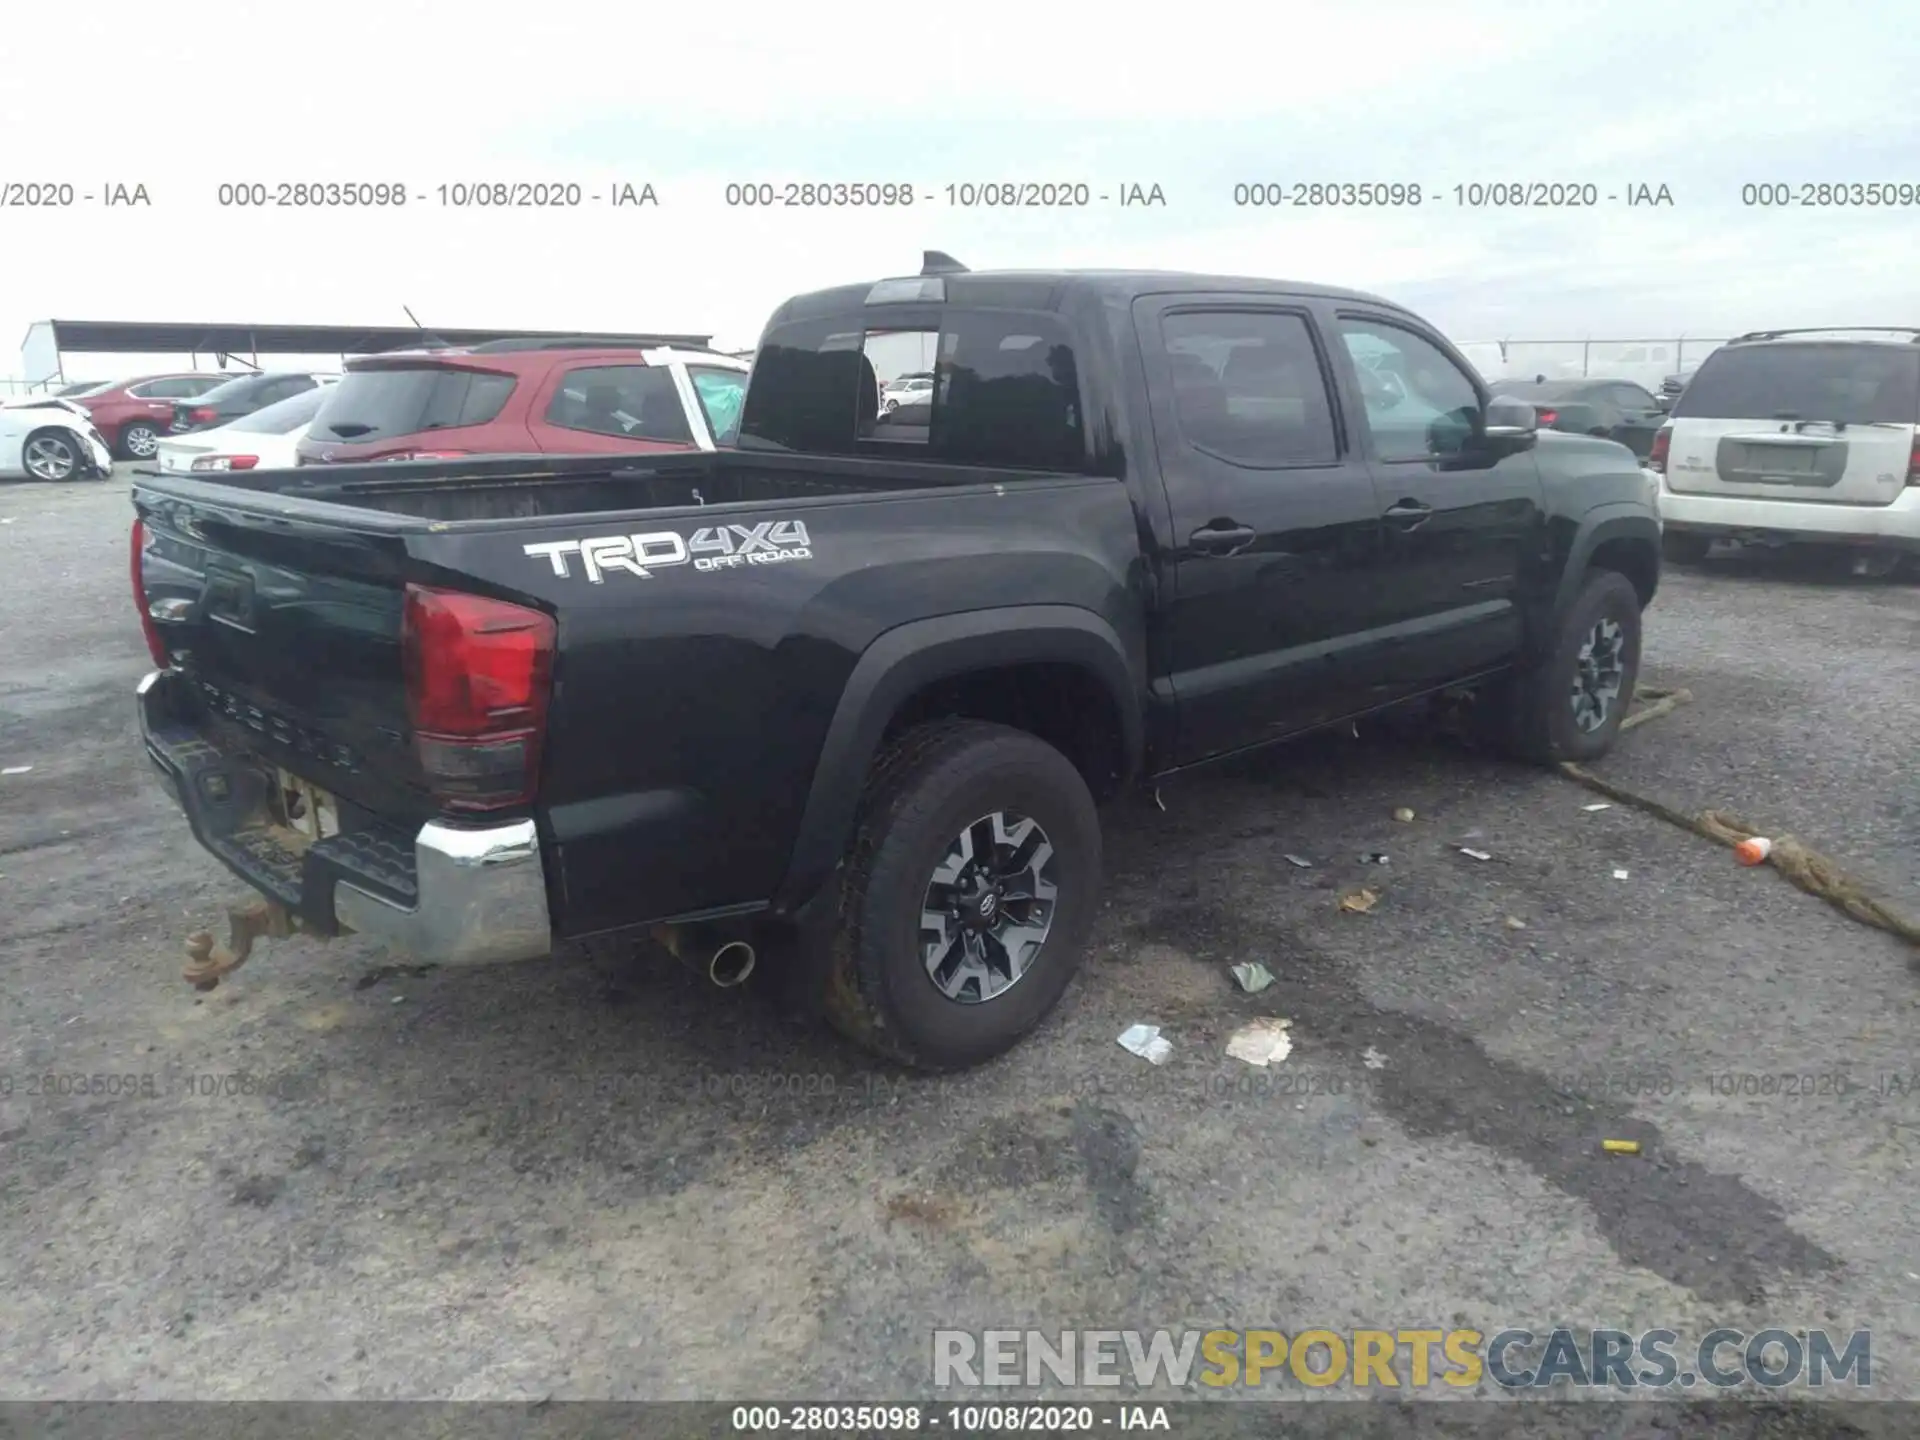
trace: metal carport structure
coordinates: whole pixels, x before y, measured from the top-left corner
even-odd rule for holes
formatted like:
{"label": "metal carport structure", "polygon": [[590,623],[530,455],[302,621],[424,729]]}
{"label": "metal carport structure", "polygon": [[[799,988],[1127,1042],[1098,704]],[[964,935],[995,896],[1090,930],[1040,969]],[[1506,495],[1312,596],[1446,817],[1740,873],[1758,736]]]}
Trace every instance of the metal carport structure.
{"label": "metal carport structure", "polygon": [[431,328],[411,326],[348,326],[49,320],[31,324],[21,348],[22,375],[30,386],[66,381],[63,357],[69,354],[166,354],[191,356],[196,369],[201,356],[210,356],[221,370],[233,361],[258,370],[260,355],[337,356],[342,358],[436,345],[460,347],[507,339],[519,339],[710,348],[711,336],[685,333],[551,331],[516,329]]}

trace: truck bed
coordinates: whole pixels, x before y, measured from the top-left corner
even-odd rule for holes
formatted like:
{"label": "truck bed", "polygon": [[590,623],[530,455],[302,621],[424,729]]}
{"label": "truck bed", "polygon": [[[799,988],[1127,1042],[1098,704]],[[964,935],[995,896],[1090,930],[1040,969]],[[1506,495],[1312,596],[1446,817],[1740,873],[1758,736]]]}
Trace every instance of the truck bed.
{"label": "truck bed", "polygon": [[1093,614],[1129,637],[1143,672],[1137,516],[1120,480],[853,459],[699,453],[646,459],[493,457],[189,477],[141,475],[132,496],[142,527],[140,599],[171,658],[147,708],[181,769],[204,753],[311,784],[338,802],[342,835],[299,864],[235,850],[252,831],[201,839],[260,890],[301,898],[305,913],[324,926],[328,877],[367,836],[399,854],[420,826],[447,819],[444,795],[422,767],[410,714],[405,626],[407,595],[419,589],[479,596],[552,615],[558,634],[536,801],[509,816],[538,824],[556,927],[569,935],[765,902],[785,876],[815,768],[856,662],[882,634],[927,617],[961,617],[1008,602]]}
{"label": "truck bed", "polygon": [[217,483],[141,470],[142,483],[157,480],[163,490],[181,481],[344,506],[439,522],[557,518],[724,505],[807,502],[989,483],[999,477],[971,468],[880,460],[717,452],[654,457],[479,457],[447,461],[360,464],[220,474]]}

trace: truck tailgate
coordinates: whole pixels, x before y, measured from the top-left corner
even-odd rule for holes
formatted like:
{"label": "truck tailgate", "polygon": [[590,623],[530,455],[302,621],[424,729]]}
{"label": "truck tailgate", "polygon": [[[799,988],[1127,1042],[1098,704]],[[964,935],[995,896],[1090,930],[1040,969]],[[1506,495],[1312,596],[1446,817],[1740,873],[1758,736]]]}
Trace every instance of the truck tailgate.
{"label": "truck tailgate", "polygon": [[432,807],[409,732],[401,645],[405,549],[399,537],[290,522],[263,506],[197,499],[136,487],[134,498],[141,528],[140,600],[212,722],[233,731],[267,763],[396,823],[417,823]]}

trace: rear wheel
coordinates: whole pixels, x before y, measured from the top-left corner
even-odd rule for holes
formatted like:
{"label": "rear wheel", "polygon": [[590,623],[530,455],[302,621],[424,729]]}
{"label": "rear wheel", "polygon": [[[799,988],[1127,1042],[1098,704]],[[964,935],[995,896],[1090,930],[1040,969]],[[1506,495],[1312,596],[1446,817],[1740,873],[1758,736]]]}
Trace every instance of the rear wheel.
{"label": "rear wheel", "polygon": [[1062,753],[1024,731],[973,721],[943,721],[911,731],[884,752],[869,778],[846,870],[826,1003],[827,1016],[846,1036],[893,1060],[922,1070],[952,1070],[983,1062],[1011,1048],[1053,1009],[1076,971],[1095,912],[1101,867],[1101,835],[1094,801],[1082,776]]}
{"label": "rear wheel", "polygon": [[1667,531],[1662,538],[1662,550],[1664,559],[1679,564],[1697,564],[1703,562],[1711,550],[1712,540],[1706,536],[1685,532]]}
{"label": "rear wheel", "polygon": [[23,447],[23,467],[32,478],[48,482],[61,482],[71,480],[80,467],[79,443],[68,434],[57,430],[42,430],[29,436]]}
{"label": "rear wheel", "polygon": [[158,429],[148,422],[134,421],[122,428],[119,437],[119,448],[125,457],[138,460],[150,459],[156,454],[159,437]]}
{"label": "rear wheel", "polygon": [[1639,667],[1641,644],[1641,606],[1638,594],[1627,577],[1610,570],[1592,570],[1566,612],[1539,661],[1512,681],[1506,716],[1509,748],[1520,757],[1544,763],[1591,760],[1610,750],[1632,701]]}

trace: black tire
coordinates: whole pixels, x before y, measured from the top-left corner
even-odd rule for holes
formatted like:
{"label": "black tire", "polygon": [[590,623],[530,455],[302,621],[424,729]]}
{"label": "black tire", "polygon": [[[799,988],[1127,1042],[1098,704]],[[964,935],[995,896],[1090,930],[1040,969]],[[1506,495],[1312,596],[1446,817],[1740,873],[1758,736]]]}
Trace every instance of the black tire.
{"label": "black tire", "polygon": [[[79,442],[70,434],[60,429],[44,429],[30,434],[22,444],[22,466],[29,478],[46,483],[66,483],[79,478],[83,468],[83,455]],[[61,474],[42,473],[33,468],[38,455],[50,455],[55,450],[64,450],[66,470]]]}
{"label": "black tire", "polygon": [[[150,460],[154,458],[161,435],[157,425],[144,421],[133,421],[121,428],[114,449],[119,458],[133,460]],[[140,448],[140,436],[145,436],[145,449]]]}
{"label": "black tire", "polygon": [[1703,563],[1713,546],[1710,537],[1694,533],[1667,531],[1662,535],[1662,548],[1663,558],[1673,563],[1691,565]]}
{"label": "black tire", "polygon": [[[1632,701],[1639,668],[1642,636],[1642,606],[1632,582],[1616,571],[1591,569],[1581,588],[1566,611],[1539,661],[1515,678],[1508,693],[1508,749],[1519,758],[1547,764],[1595,759],[1610,750]],[[1580,724],[1575,684],[1582,669],[1582,649],[1603,625],[1616,628],[1618,645],[1618,676],[1613,697],[1600,711],[1598,724],[1589,730]]]}
{"label": "black tire", "polygon": [[[1060,751],[1024,731],[976,721],[942,721],[912,730],[882,752],[868,778],[846,864],[824,1009],[833,1026],[858,1043],[906,1067],[937,1072],[975,1066],[1012,1048],[1055,1007],[1078,967],[1096,911],[1101,871],[1101,832],[1095,804],[1083,777]],[[1048,874],[1055,889],[1048,928],[1022,973],[1001,992],[975,1001],[951,998],[937,986],[923,957],[922,909],[936,869],[962,833],[993,814],[1032,818],[1053,848]]]}

